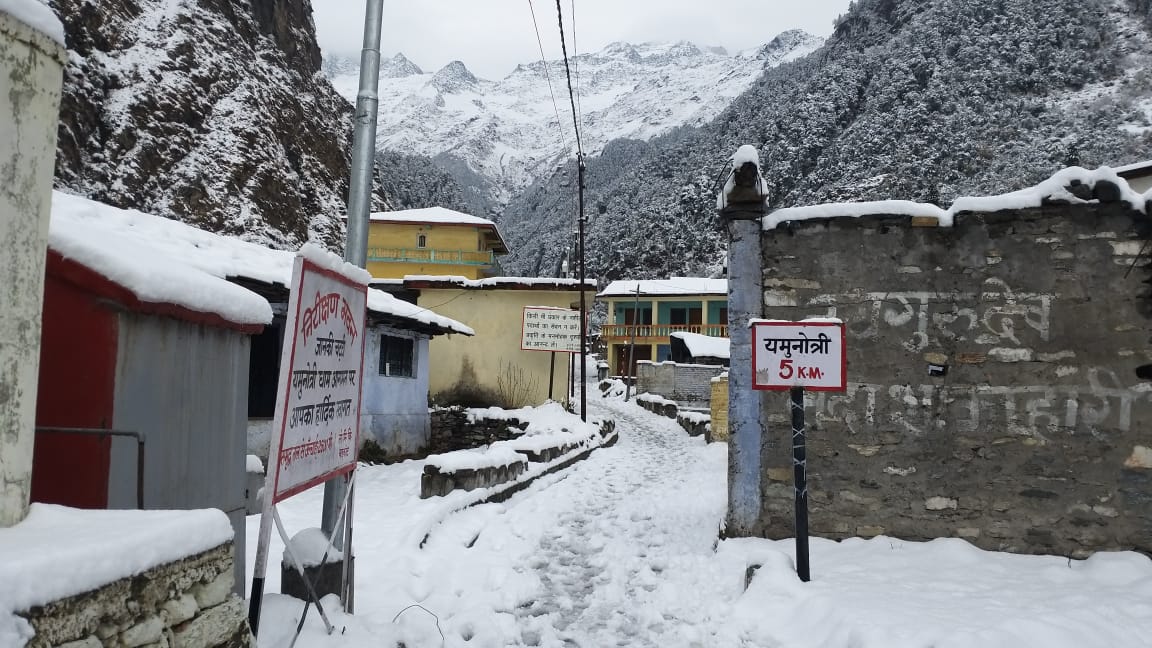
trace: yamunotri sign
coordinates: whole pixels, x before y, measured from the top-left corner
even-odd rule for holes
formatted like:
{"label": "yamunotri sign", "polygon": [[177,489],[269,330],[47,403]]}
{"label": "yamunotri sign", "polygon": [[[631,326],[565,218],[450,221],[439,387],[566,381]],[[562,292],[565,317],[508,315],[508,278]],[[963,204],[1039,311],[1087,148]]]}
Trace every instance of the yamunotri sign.
{"label": "yamunotri sign", "polygon": [[753,322],[753,389],[787,391],[798,386],[815,391],[845,391],[847,387],[846,375],[845,328],[840,321],[822,319],[793,322],[759,320]]}
{"label": "yamunotri sign", "polygon": [[330,269],[322,267],[306,257],[298,256],[295,263],[280,376],[272,451],[270,455],[270,476],[274,476],[272,499],[276,502],[354,469],[357,456],[366,313],[366,286]]}

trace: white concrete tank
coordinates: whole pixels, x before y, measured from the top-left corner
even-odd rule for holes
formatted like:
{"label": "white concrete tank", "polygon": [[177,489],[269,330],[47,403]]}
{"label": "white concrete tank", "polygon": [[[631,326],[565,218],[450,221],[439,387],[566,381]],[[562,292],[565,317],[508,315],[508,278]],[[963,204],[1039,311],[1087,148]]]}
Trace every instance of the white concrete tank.
{"label": "white concrete tank", "polygon": [[29,502],[40,345],[42,301],[47,238],[56,149],[58,117],[66,52],[63,46],[63,29],[53,12],[36,0],[0,0],[0,244],[4,247],[0,257],[0,528],[18,523],[26,515]]}

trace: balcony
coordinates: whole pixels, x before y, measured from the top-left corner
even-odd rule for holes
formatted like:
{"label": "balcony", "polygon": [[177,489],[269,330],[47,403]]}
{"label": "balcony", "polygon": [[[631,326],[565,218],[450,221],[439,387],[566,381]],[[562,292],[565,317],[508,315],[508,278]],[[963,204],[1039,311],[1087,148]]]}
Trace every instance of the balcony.
{"label": "balcony", "polygon": [[367,249],[367,262],[390,262],[436,264],[487,266],[495,264],[494,252],[490,251],[441,250],[422,248],[383,248],[378,247]]}
{"label": "balcony", "polygon": [[700,334],[713,337],[728,337],[728,326],[719,324],[672,325],[668,324],[642,325],[636,326],[621,324],[606,324],[601,327],[601,338],[631,339],[635,328],[635,339],[657,338],[666,339],[674,332],[686,332]]}

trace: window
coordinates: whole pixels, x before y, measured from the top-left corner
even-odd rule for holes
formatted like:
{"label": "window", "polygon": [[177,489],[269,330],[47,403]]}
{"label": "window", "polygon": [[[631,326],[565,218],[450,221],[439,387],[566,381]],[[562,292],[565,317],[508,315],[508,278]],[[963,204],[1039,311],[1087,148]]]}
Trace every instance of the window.
{"label": "window", "polygon": [[417,248],[425,248],[427,245],[427,238],[425,234],[419,234],[417,238]]}
{"label": "window", "polygon": [[670,309],[670,324],[675,325],[700,325],[702,322],[702,309],[698,307],[675,307]]}
{"label": "window", "polygon": [[414,348],[414,339],[385,335],[381,335],[380,348],[379,374],[384,376],[403,377],[415,377]]}

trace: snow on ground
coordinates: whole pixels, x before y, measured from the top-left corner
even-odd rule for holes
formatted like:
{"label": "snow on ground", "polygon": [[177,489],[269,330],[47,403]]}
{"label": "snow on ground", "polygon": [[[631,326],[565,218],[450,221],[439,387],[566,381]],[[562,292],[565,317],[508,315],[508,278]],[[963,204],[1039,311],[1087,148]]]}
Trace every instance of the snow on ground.
{"label": "snow on ground", "polygon": [[[382,647],[401,639],[409,647],[577,646],[912,648],[1009,647],[1034,646],[1038,648],[1144,647],[1152,633],[1152,560],[1134,553],[1101,554],[1085,561],[984,552],[956,538],[918,544],[884,537],[840,542],[812,539],[812,583],[800,583],[793,572],[793,542],[742,539],[717,542],[726,502],[727,446],[689,437],[672,421],[589,388],[590,413],[615,417],[621,441],[564,471],[544,477],[503,504],[480,505],[436,520],[468,498],[463,493],[420,501],[417,497],[421,462],[361,468],[356,494],[356,616],[332,615],[344,634],[327,637],[312,612],[298,647]],[[301,603],[275,595],[266,604],[260,646],[287,645]],[[296,496],[280,507],[289,529],[313,526],[319,521],[321,496],[319,489]],[[745,593],[746,568],[762,564]],[[278,574],[269,574],[268,592],[278,590]],[[258,517],[250,517],[250,539],[255,536]]]}

